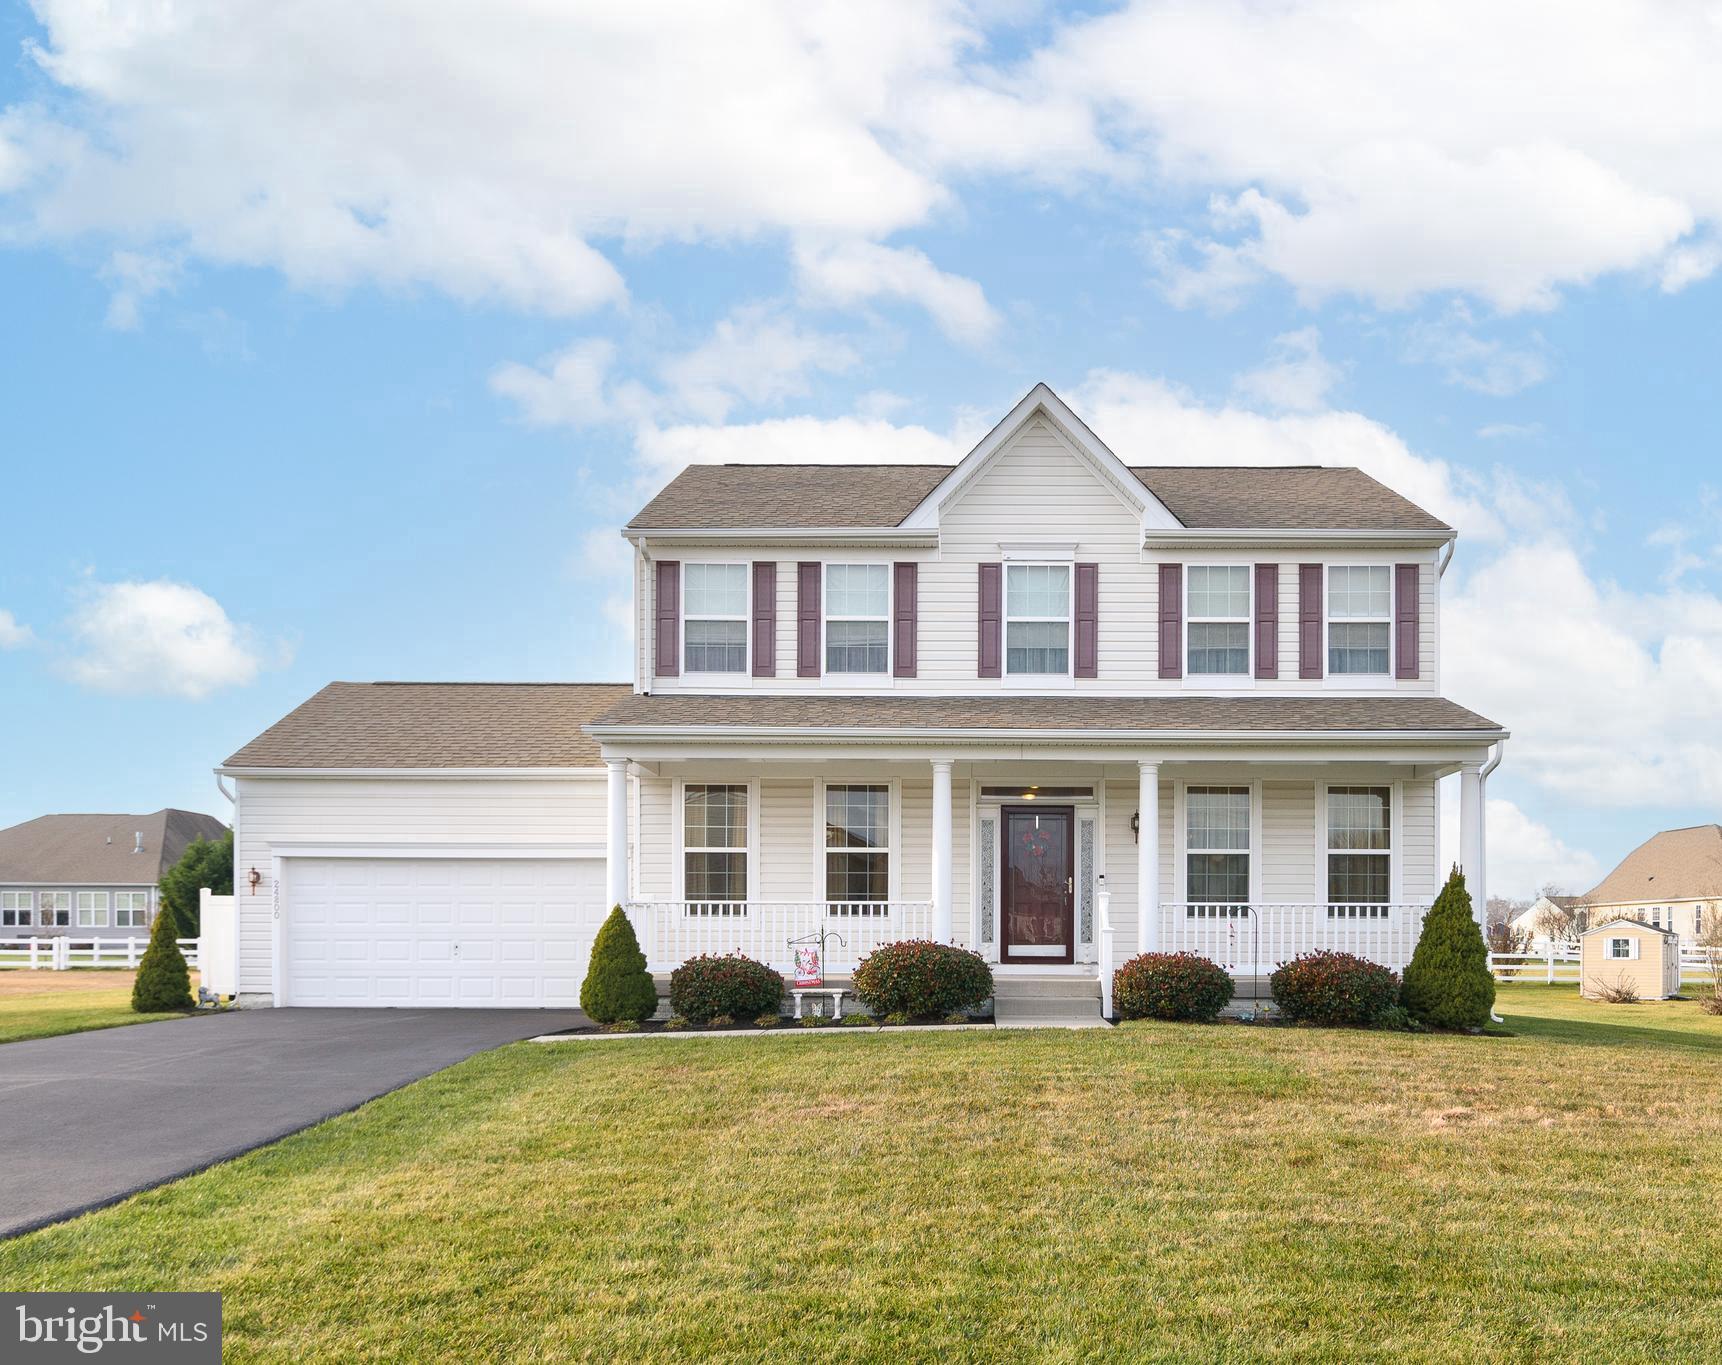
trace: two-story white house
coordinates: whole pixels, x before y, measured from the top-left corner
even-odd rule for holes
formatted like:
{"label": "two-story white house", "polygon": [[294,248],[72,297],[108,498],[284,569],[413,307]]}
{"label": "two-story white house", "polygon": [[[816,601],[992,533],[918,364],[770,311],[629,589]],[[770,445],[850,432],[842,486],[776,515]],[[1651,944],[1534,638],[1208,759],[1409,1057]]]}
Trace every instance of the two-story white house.
{"label": "two-story white house", "polygon": [[[1401,968],[1450,861],[1465,867],[1479,912],[1485,902],[1484,789],[1507,732],[1440,695],[1439,581],[1454,548],[1454,530],[1356,469],[1125,464],[1045,385],[1037,386],[956,466],[690,466],[624,529],[635,553],[636,641],[631,685],[333,684],[218,769],[234,786],[242,993],[289,1004],[573,1004],[592,937],[611,903],[626,904],[654,970],[667,971],[696,952],[738,950],[787,968],[797,942],[821,942],[828,971],[842,972],[878,943],[918,936],[969,945],[1008,975],[1110,977],[1110,965],[1142,950],[1192,950],[1253,976],[1306,949],[1338,946]],[[1436,781],[1460,774],[1460,849],[1439,848]]]}

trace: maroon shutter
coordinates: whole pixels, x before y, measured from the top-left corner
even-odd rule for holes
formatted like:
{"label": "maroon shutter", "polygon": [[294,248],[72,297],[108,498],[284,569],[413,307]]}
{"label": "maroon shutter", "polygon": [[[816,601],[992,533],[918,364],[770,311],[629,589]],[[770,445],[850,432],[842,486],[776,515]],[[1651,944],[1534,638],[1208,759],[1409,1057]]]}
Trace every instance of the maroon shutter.
{"label": "maroon shutter", "polygon": [[1420,566],[1415,563],[1395,565],[1394,629],[1396,662],[1395,677],[1402,679],[1417,679],[1419,675]]}
{"label": "maroon shutter", "polygon": [[655,671],[658,676],[674,677],[679,675],[680,645],[680,564],[676,561],[659,560],[656,565],[656,658]]}
{"label": "maroon shutter", "polygon": [[1098,677],[1098,565],[1093,563],[1078,563],[1075,567],[1075,649],[1074,676],[1080,679],[1093,679]]}
{"label": "maroon shutter", "polygon": [[1279,565],[1270,563],[1255,564],[1255,678],[1260,679],[1276,679],[1278,675]]}
{"label": "maroon shutter", "polygon": [[821,564],[802,562],[798,566],[797,634],[797,674],[801,677],[819,677],[821,673]]}
{"label": "maroon shutter", "polygon": [[775,562],[755,562],[753,566],[753,585],[752,676],[769,678],[776,676],[776,616],[777,566]]}
{"label": "maroon shutter", "polygon": [[1183,585],[1182,565],[1178,563],[1161,563],[1159,567],[1159,678],[1176,679],[1183,676]]}
{"label": "maroon shutter", "polygon": [[1002,625],[1002,565],[995,563],[981,563],[978,567],[979,572],[978,611],[978,661],[977,676],[983,678],[1000,678],[1002,673],[1001,631]]}
{"label": "maroon shutter", "polygon": [[1299,609],[1298,627],[1300,679],[1321,679],[1324,675],[1324,663],[1322,655],[1322,596],[1323,570],[1321,564],[1300,564],[1299,569]]}
{"label": "maroon shutter", "polygon": [[917,676],[918,604],[918,565],[912,561],[893,564],[893,672],[896,677],[913,678]]}

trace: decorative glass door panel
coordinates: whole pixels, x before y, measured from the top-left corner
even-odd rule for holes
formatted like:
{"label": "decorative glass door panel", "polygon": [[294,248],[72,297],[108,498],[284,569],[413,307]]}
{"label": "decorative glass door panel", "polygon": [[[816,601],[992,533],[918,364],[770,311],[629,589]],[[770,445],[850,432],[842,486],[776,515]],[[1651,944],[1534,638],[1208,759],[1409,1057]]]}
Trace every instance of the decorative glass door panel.
{"label": "decorative glass door panel", "polygon": [[1070,963],[1074,961],[1074,868],[1074,813],[1071,807],[1007,807],[1001,812],[1004,826],[1001,959],[1006,962]]}

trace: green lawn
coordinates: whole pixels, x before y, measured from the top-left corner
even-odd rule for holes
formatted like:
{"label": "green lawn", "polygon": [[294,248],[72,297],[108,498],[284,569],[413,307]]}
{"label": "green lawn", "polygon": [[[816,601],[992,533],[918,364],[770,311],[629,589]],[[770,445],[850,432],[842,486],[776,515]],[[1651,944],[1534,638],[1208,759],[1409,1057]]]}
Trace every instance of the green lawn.
{"label": "green lawn", "polygon": [[10,969],[0,972],[0,1043],[179,1017],[177,1013],[135,1013],[130,1006],[134,972],[113,970],[52,972],[44,970]]}
{"label": "green lawn", "polygon": [[478,1058],[272,1148],[72,1223],[0,1245],[0,1284],[9,1289],[222,1289],[230,1360],[1210,1360],[1661,1360],[1712,1357],[1722,1333],[1722,1225],[1715,1214],[1722,1161],[1722,1022],[1684,1006],[1594,1007],[1562,987],[1514,986],[1502,992],[1511,1037],[1435,1037],[1221,1026],[1132,1025],[1114,1031],[911,1034],[739,1040],[673,1038],[510,1048]]}

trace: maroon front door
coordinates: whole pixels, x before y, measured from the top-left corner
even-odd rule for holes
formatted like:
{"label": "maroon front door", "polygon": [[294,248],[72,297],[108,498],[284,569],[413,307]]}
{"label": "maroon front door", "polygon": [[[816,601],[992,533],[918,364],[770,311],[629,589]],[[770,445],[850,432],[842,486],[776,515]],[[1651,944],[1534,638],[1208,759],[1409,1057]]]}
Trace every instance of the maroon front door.
{"label": "maroon front door", "polygon": [[1074,813],[1071,807],[1006,807],[1002,812],[1005,839],[1002,896],[1002,960],[1006,962],[1071,963],[1074,959]]}

